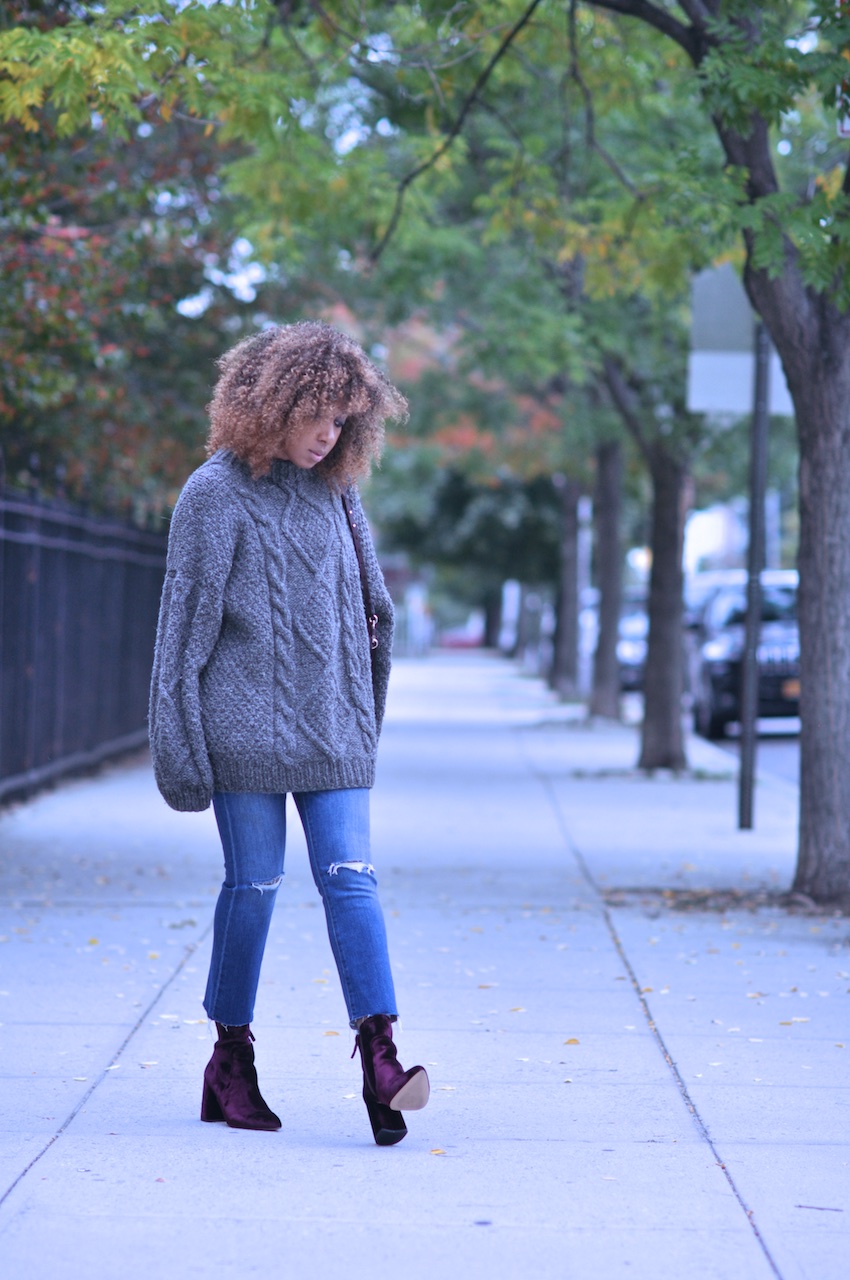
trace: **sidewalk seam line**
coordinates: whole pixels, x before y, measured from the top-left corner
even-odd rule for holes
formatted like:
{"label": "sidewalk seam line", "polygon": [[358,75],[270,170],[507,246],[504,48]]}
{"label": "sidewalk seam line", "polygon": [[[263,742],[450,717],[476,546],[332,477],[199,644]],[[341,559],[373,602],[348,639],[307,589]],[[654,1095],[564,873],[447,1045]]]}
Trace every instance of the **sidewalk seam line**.
{"label": "sidewalk seam line", "polygon": [[194,942],[187,945],[184,955],[172,974],[160,989],[130,1029],[109,1063],[100,1073],[68,1115],[61,1125],[29,1163],[0,1196],[0,1209],[28,1174],[66,1131],[105,1078],[111,1066],[115,1064],[122,1055],[147,1018],[182,971],[189,960],[203,943],[213,927],[211,921]]}
{"label": "sidewalk seam line", "polygon": [[774,1275],[781,1280],[782,1275],[754,1219],[754,1210],[749,1209],[730,1172],[717,1149],[677,1067],[670,1054],[642,993],[639,980],[627,955],[599,886],[596,882],[582,853],[571,837],[549,776],[537,768],[526,754],[526,760],[532,773],[542,785],[565,843],[581,874],[597,898],[602,916],[617,952],[626,970],[650,1031],[677,1085],[680,1094],[698,1131],[714,1157],[746,1219]]}

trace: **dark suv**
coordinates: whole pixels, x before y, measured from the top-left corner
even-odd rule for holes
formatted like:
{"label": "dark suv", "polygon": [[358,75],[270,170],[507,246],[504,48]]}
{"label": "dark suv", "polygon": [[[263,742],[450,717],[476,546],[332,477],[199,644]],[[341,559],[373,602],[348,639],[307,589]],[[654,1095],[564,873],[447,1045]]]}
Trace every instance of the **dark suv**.
{"label": "dark suv", "polygon": [[[710,598],[699,621],[692,629],[690,652],[690,686],[693,702],[694,727],[697,733],[709,739],[723,738],[728,723],[740,720],[741,677],[746,605],[745,586],[719,588]],[[800,676],[799,669],[799,639],[797,619],[797,574],[792,571],[766,571],[762,578],[762,624],[757,656],[759,677],[757,715],[762,718],[799,715]]]}

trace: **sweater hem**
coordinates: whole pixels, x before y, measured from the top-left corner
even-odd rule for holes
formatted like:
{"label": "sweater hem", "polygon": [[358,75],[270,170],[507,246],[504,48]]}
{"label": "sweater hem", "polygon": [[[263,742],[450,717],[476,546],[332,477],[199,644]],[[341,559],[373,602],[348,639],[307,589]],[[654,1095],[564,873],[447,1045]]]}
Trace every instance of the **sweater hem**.
{"label": "sweater hem", "polygon": [[347,789],[371,788],[374,784],[375,768],[374,761],[318,761],[289,766],[277,763],[260,766],[237,760],[226,765],[213,763],[214,791],[282,794],[286,793]]}

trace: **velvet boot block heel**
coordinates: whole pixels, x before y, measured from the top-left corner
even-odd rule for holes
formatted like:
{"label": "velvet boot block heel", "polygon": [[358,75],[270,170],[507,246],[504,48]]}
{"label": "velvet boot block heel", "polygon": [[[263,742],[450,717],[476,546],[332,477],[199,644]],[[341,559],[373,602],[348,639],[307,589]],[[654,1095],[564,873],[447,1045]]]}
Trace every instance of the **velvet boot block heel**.
{"label": "velvet boot block heel", "polygon": [[401,1113],[378,1103],[364,1082],[363,1096],[376,1145],[393,1145],[401,1141],[406,1135],[408,1131]]}
{"label": "velvet boot block heel", "polygon": [[281,1128],[281,1120],[269,1109],[260,1092],[254,1062],[253,1037],[248,1024],[241,1026],[228,1026],[216,1023],[218,1034],[212,1057],[205,1070],[201,1110],[201,1120],[206,1122],[225,1121],[230,1127],[243,1129],[273,1131]]}
{"label": "velvet boot block heel", "polygon": [[203,1086],[201,1113],[201,1120],[207,1122],[219,1122],[225,1120],[225,1116],[212,1089],[205,1078]]}
{"label": "velvet boot block heel", "polygon": [[392,1038],[391,1021],[387,1015],[376,1015],[364,1020],[359,1026],[352,1057],[359,1048],[363,1072],[363,1095],[376,1143],[380,1145],[393,1145],[405,1136],[407,1129],[400,1114],[402,1110],[419,1110],[428,1103],[430,1088],[427,1072],[419,1065],[405,1071],[398,1062],[397,1051]]}

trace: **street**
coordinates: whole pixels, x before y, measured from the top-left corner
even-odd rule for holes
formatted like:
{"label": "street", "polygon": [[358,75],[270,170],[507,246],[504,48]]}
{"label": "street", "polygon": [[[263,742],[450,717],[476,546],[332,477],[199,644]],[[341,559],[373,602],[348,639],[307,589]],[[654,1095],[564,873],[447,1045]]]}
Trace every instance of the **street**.
{"label": "street", "polygon": [[[799,721],[795,719],[777,720],[763,719],[758,722],[758,736],[756,752],[756,769],[799,786]],[[716,744],[723,750],[737,758],[739,754],[739,744],[737,739],[730,736]]]}

